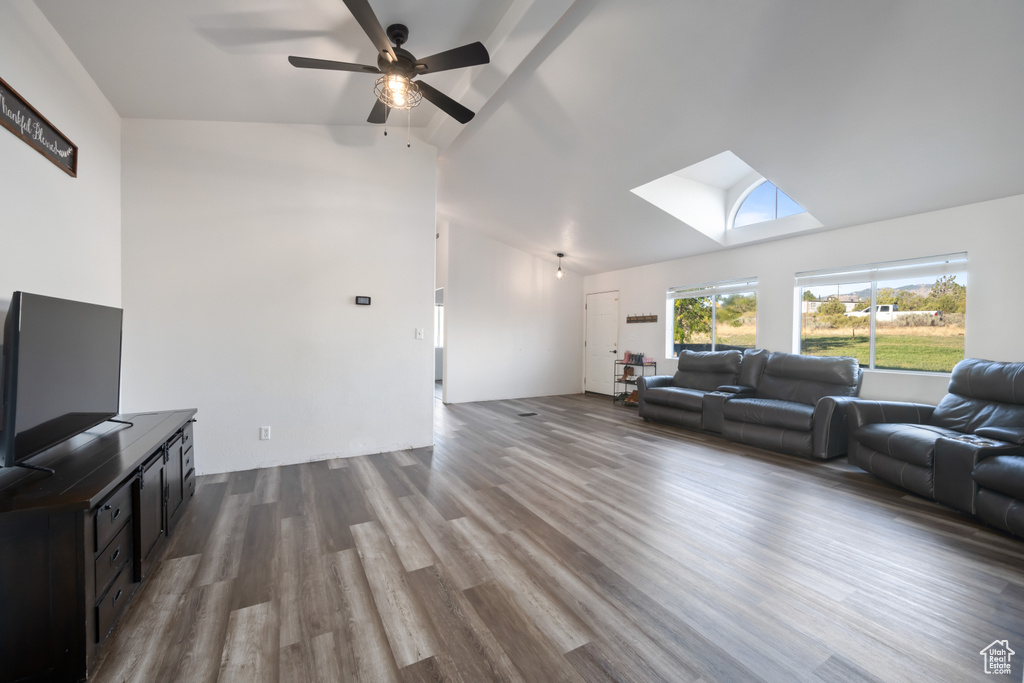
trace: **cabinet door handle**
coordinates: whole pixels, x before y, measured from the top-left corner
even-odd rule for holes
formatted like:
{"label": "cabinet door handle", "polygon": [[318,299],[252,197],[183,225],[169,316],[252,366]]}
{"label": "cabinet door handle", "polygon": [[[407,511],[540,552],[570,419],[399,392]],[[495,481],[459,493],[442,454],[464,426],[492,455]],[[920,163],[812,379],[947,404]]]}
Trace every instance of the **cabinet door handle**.
{"label": "cabinet door handle", "polygon": [[117,560],[121,553],[121,549],[117,548],[112,554],[110,558],[110,562],[113,563]]}
{"label": "cabinet door handle", "polygon": [[117,519],[121,512],[121,508],[116,508],[112,514],[111,517],[111,521],[113,521]]}
{"label": "cabinet door handle", "polygon": [[119,588],[112,601],[112,604],[116,604],[116,603],[120,598],[122,596],[123,590],[122,588]]}

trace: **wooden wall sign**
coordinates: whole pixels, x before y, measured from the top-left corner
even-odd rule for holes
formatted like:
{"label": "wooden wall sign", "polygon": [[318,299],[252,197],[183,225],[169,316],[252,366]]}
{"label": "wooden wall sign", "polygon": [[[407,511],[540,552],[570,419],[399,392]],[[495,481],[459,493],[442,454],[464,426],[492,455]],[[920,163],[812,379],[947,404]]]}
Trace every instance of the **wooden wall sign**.
{"label": "wooden wall sign", "polygon": [[73,177],[77,177],[78,148],[4,81],[0,78],[0,123],[54,164]]}
{"label": "wooden wall sign", "polygon": [[635,315],[627,316],[626,322],[630,324],[633,323],[656,323],[658,320],[658,315],[654,314],[649,314],[645,315]]}

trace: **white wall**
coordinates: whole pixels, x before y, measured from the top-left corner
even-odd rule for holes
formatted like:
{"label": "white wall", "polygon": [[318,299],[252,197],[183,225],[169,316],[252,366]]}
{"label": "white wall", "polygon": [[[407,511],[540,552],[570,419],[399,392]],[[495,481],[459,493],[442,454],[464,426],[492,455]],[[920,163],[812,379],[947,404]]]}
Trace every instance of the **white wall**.
{"label": "white wall", "polygon": [[584,310],[581,277],[567,270],[565,278],[560,281],[553,276],[557,266],[553,260],[542,260],[467,228],[451,225],[448,234],[448,274],[445,292],[445,402],[452,403],[574,393],[582,391],[582,365]]}
{"label": "white wall", "polygon": [[[1024,269],[1020,264],[1020,238],[1024,224],[1024,195],[741,248],[585,277],[584,292],[620,290],[620,311],[658,312],[658,325],[626,325],[623,313],[619,337],[631,348],[638,345],[657,352],[660,373],[671,374],[676,363],[665,354],[665,292],[671,287],[752,276],[759,277],[757,346],[778,351],[793,351],[797,340],[794,316],[794,274],[801,271],[966,251],[969,257],[968,318],[965,340],[965,355],[1003,361],[1024,361],[1024,317],[1018,314],[1016,302],[1024,288]],[[867,373],[861,395],[868,398],[923,401],[933,403],[944,395],[949,375],[876,371]]]}
{"label": "white wall", "polygon": [[447,221],[438,221],[436,229],[435,262],[435,289],[444,289],[447,285],[449,249],[449,225]]}
{"label": "white wall", "polygon": [[0,129],[0,312],[7,310],[11,293],[18,290],[115,306],[121,305],[120,118],[74,56],[32,2],[25,0],[0,2],[0,76],[51,123],[79,147],[78,177],[73,179],[8,130]]}
{"label": "white wall", "polygon": [[[123,405],[130,410],[198,407],[196,468],[203,474],[429,445],[432,441],[435,148],[415,140],[412,147],[371,127],[335,128],[257,124],[125,120],[123,174],[125,347],[123,371]],[[272,440],[258,441],[258,427],[272,426]],[[370,307],[353,305],[356,294],[373,297]],[[424,340],[413,338],[416,327],[424,329]]]}

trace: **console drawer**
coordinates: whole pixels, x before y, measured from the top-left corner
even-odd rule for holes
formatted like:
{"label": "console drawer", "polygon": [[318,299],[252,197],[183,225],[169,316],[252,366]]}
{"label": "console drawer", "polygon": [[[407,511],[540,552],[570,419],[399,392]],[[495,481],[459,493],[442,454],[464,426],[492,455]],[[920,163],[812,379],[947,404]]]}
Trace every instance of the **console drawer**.
{"label": "console drawer", "polygon": [[118,573],[132,557],[132,547],[133,529],[131,524],[126,524],[112,541],[95,557],[95,595],[102,595],[107,589],[116,577]]}
{"label": "console drawer", "polygon": [[124,483],[103,503],[99,506],[95,514],[95,551],[102,549],[113,539],[125,524],[131,514],[132,492],[131,481]]}
{"label": "console drawer", "polygon": [[193,450],[189,447],[182,456],[182,471],[186,476],[193,471],[194,467],[193,456]]}
{"label": "console drawer", "polygon": [[193,496],[195,492],[195,484],[196,482],[194,470],[193,470],[188,473],[183,483],[184,493],[184,498],[187,499]]}
{"label": "console drawer", "polygon": [[103,641],[113,625],[130,600],[132,588],[132,572],[127,565],[117,576],[109,589],[96,605],[96,613],[97,623],[96,638],[97,642]]}
{"label": "console drawer", "polygon": [[182,433],[183,448],[187,450],[192,447],[193,437],[193,429],[192,422],[187,422],[183,428]]}

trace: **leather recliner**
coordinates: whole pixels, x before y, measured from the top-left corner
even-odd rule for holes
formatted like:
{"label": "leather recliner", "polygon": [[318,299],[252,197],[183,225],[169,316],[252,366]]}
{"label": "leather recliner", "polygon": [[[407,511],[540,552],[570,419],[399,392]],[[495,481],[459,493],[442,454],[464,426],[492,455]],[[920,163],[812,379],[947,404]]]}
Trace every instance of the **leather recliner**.
{"label": "leather recliner", "polygon": [[705,395],[716,390],[720,386],[734,384],[738,382],[743,354],[736,350],[697,352],[683,349],[679,354],[677,369],[674,375],[647,376],[638,378],[639,416],[645,419],[699,430],[702,429],[703,403]]}
{"label": "leather recliner", "polygon": [[721,433],[726,439],[767,449],[801,456],[827,459],[845,455],[847,445],[845,403],[860,392],[862,372],[856,359],[848,357],[815,357],[788,353],[759,351],[766,355],[759,375],[745,378],[746,385],[720,388],[735,393],[723,401],[721,412]]}
{"label": "leather recliner", "polygon": [[1007,363],[965,358],[953,368],[947,394],[936,406],[913,403],[855,400],[848,404],[849,462],[892,484],[974,515],[999,528],[1024,536],[1024,363]]}

